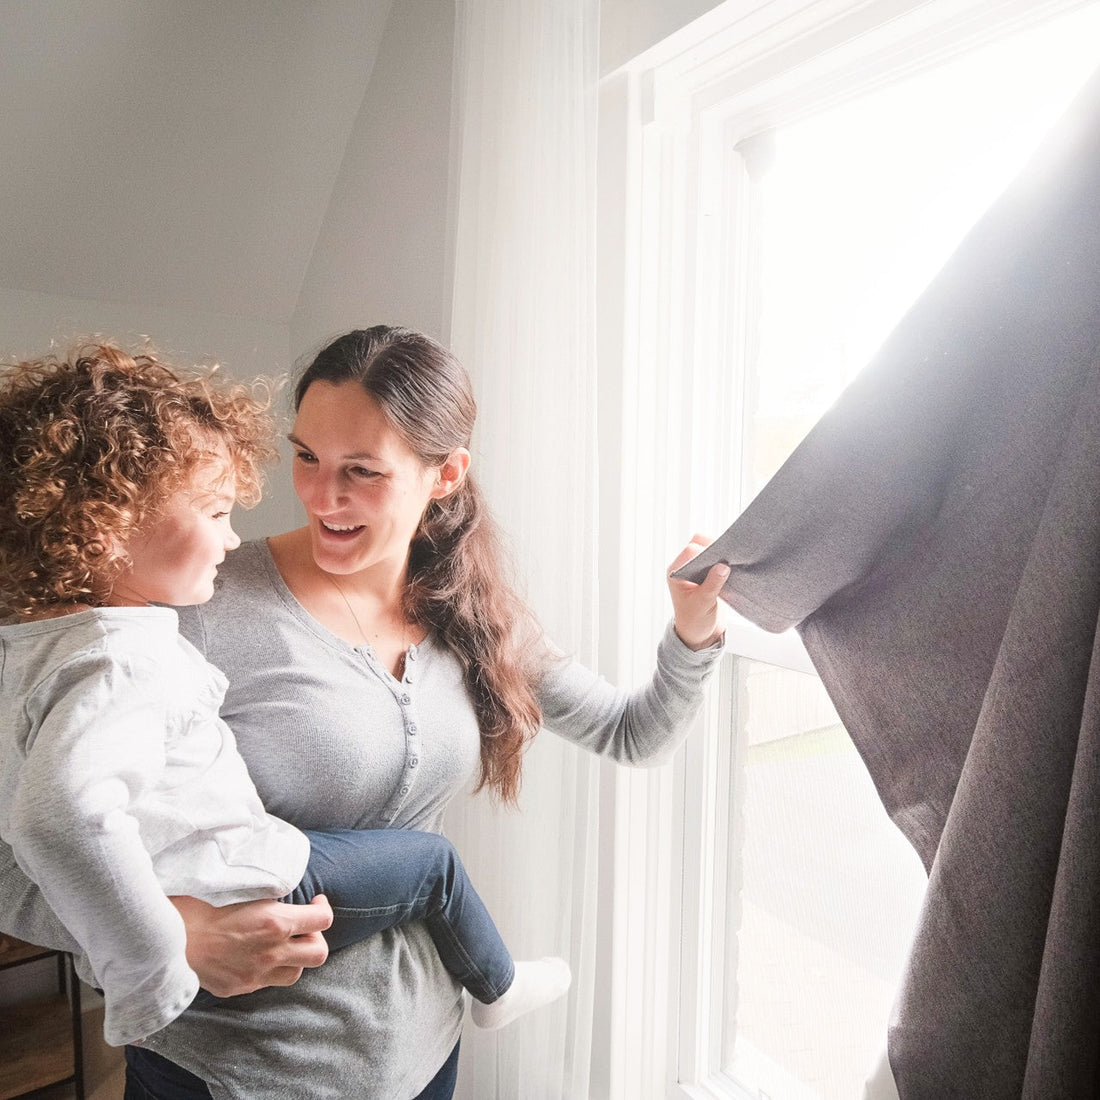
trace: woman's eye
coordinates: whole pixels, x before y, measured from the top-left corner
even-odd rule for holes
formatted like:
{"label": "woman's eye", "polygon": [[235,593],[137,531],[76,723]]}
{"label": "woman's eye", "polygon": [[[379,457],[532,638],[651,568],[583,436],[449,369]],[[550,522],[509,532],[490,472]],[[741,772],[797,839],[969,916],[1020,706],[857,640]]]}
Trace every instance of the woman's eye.
{"label": "woman's eye", "polygon": [[309,452],[299,450],[295,452],[295,460],[308,464],[317,462],[316,461],[315,457]]}
{"label": "woman's eye", "polygon": [[225,518],[230,515],[230,511],[218,511],[213,514],[212,518],[216,520],[220,520]]}
{"label": "woman's eye", "polygon": [[349,472],[354,476],[360,478],[373,478],[378,476],[377,471],[361,467],[350,467]]}

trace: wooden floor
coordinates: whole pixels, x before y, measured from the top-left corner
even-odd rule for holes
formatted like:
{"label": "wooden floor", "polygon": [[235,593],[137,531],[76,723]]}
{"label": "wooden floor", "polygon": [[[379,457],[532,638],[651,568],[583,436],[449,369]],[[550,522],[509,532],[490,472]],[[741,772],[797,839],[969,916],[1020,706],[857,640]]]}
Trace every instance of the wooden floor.
{"label": "wooden floor", "polygon": [[[121,1048],[108,1047],[102,1039],[103,1009],[99,1007],[86,1012],[83,1018],[85,1086],[85,1100],[122,1100],[124,1088],[124,1062]],[[75,1095],[72,1085],[55,1087],[37,1094],[34,1100],[71,1100]]]}
{"label": "wooden floor", "polygon": [[[68,968],[61,954],[0,933],[0,1077],[0,1100],[22,1097],[29,1092],[47,1100],[67,1100],[76,1096],[74,1084],[49,1086],[49,1082],[72,1076],[73,1064],[73,1017],[69,999],[62,990],[67,983]],[[109,1047],[104,1041],[102,996],[81,983],[80,993],[84,1072],[84,1092],[86,1100],[121,1100],[124,1090],[124,1063],[122,1049]]]}

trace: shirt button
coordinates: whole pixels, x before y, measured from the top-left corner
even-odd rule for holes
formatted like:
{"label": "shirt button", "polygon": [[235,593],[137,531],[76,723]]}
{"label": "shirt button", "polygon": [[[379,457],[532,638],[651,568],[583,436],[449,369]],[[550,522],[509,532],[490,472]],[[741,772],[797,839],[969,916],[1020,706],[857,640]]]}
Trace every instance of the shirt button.
{"label": "shirt button", "polygon": [[410,646],[407,652],[407,658],[411,661],[415,661],[417,656],[417,651],[415,646]]}
{"label": "shirt button", "polygon": [[410,789],[408,786],[404,786],[399,790],[402,796],[408,795]]}
{"label": "shirt button", "polygon": [[418,757],[412,757],[409,761],[409,768],[415,768],[418,764]]}
{"label": "shirt button", "polygon": [[415,734],[418,728],[415,722],[409,722],[407,729],[409,734]]}
{"label": "shirt button", "polygon": [[399,697],[399,702],[403,705],[407,705],[411,703],[411,697],[408,693],[404,693]]}

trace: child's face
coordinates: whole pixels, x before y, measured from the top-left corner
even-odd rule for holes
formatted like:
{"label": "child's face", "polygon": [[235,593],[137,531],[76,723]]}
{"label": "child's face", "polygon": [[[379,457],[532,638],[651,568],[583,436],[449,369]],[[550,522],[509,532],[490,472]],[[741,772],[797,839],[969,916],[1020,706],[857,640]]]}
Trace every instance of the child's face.
{"label": "child's face", "polygon": [[234,477],[227,460],[213,457],[196,468],[189,482],[170,499],[160,513],[132,537],[127,548],[133,563],[114,584],[112,604],[125,606],[141,605],[152,602],[180,606],[204,603],[212,597],[217,569],[227,552],[241,543],[231,526],[230,515],[235,499]]}

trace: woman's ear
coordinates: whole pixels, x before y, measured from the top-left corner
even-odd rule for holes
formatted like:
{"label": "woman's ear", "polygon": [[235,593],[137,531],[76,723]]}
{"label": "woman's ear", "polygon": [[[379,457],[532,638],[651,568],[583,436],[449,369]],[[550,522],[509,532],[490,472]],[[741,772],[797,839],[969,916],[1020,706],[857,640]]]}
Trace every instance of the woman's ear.
{"label": "woman's ear", "polygon": [[441,499],[450,495],[461,485],[465,478],[469,468],[471,460],[470,452],[464,448],[456,448],[438,469],[436,481],[431,494],[432,499]]}

